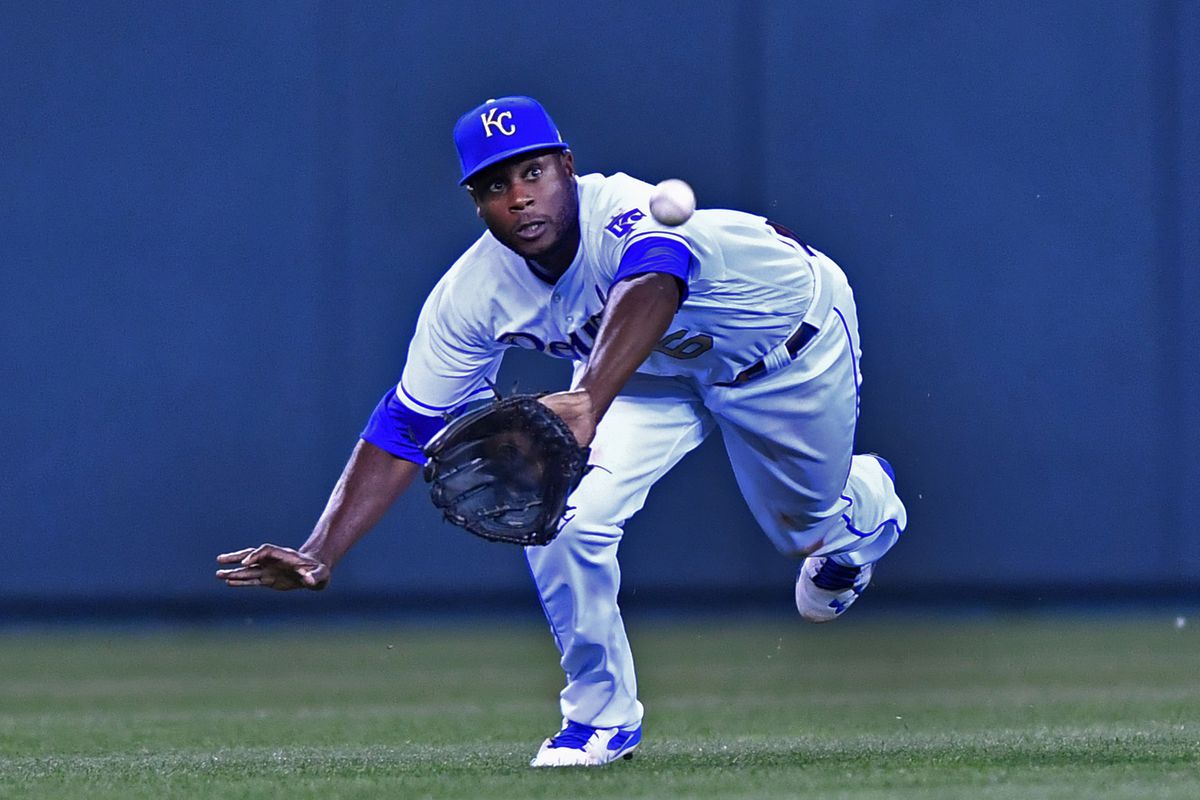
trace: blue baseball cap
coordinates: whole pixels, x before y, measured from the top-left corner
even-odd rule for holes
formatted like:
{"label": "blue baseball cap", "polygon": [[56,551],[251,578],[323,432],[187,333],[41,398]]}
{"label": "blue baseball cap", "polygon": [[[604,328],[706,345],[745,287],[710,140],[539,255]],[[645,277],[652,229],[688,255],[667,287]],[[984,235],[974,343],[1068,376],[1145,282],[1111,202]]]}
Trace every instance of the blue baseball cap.
{"label": "blue baseball cap", "polygon": [[562,139],[557,127],[542,106],[534,99],[523,96],[510,96],[489,100],[461,117],[454,128],[454,137],[462,168],[461,186],[483,169],[518,154],[541,149],[568,149],[567,144]]}

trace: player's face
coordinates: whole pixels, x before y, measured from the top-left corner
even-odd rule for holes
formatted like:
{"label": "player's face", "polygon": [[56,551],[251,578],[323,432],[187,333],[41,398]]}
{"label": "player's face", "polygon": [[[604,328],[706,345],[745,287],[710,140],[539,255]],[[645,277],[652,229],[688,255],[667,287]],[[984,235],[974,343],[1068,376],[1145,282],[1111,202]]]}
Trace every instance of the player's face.
{"label": "player's face", "polygon": [[572,153],[552,151],[519,156],[489,168],[472,180],[469,189],[480,216],[497,239],[516,253],[557,274],[565,271],[573,259],[579,244],[578,199]]}

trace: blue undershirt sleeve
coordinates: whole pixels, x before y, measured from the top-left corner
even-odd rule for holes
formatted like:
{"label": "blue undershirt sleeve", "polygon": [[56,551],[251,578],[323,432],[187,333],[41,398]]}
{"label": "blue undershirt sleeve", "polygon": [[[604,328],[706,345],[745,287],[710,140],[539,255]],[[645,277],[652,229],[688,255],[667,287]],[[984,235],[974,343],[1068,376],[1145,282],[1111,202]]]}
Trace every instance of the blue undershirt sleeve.
{"label": "blue undershirt sleeve", "polygon": [[678,239],[650,235],[631,243],[622,257],[615,275],[612,284],[636,275],[651,272],[658,272],[672,275],[678,280],[680,288],[680,306],[688,297],[688,282],[694,257],[690,250]]}
{"label": "blue undershirt sleeve", "polygon": [[399,401],[394,386],[380,401],[359,437],[399,458],[423,465],[427,460],[421,448],[447,423],[444,416],[427,416],[413,411]]}

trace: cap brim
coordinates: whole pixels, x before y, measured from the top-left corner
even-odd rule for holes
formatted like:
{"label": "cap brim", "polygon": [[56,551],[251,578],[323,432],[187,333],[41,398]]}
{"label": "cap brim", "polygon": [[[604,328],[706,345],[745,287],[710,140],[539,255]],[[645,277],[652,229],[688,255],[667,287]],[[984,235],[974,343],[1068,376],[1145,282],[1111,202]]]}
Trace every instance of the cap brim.
{"label": "cap brim", "polygon": [[563,150],[569,149],[568,143],[560,141],[553,141],[544,143],[528,144],[495,154],[476,165],[472,172],[463,176],[459,182],[460,186],[465,184],[473,177],[485,169],[514,156],[533,151],[554,149]]}

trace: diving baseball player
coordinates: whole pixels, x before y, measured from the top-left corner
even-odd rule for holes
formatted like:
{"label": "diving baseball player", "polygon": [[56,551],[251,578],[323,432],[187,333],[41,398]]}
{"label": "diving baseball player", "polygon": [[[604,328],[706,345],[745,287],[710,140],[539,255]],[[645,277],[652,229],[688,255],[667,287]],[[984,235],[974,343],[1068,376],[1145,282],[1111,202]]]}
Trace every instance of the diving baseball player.
{"label": "diving baseball player", "polygon": [[643,710],[620,609],[617,551],[624,523],[641,508],[653,484],[716,429],[723,439],[740,488],[762,529],[781,553],[801,560],[794,593],[800,615],[813,623],[837,619],[870,582],[874,565],[895,544],[907,521],[889,464],[877,456],[852,454],[861,379],[856,308],[846,277],[831,259],[765,218],[730,210],[699,210],[678,227],[661,224],[648,213],[651,185],[625,175],[576,175],[573,155],[544,108],[527,96],[492,99],[461,117],[454,130],[465,185],[487,230],[444,275],[423,306],[399,384],[387,392],[373,413],[310,538],[297,550],[270,544],[221,555],[218,576],[231,586],[323,589],[333,567],[420,473],[423,446],[445,423],[445,415],[488,396],[505,351],[520,346],[574,362],[572,388],[542,398],[592,450],[589,470],[570,499],[570,511],[556,540],[525,552],[567,675],[560,697],[562,728],[540,746],[531,766],[602,765],[631,754],[641,741]]}

